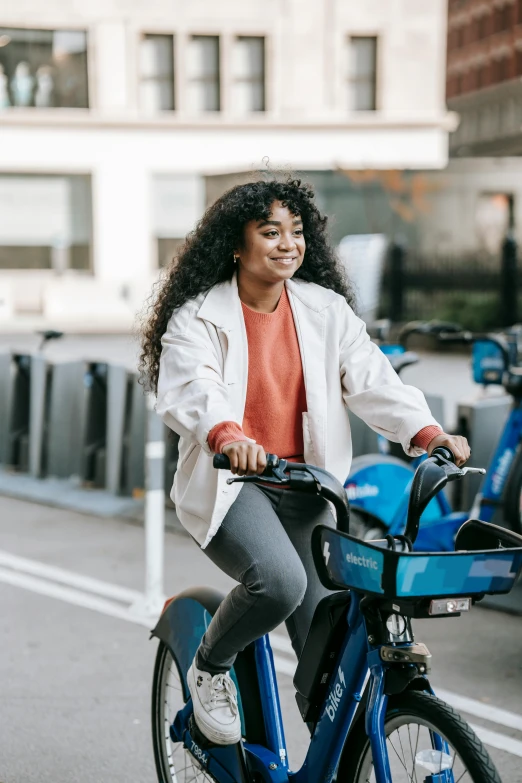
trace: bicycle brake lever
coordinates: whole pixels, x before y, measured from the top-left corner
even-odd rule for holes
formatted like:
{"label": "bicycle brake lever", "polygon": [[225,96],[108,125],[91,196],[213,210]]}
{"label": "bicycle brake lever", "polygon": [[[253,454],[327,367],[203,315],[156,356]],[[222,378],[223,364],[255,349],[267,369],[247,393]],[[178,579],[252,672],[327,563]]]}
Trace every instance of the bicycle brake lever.
{"label": "bicycle brake lever", "polygon": [[237,483],[235,482],[248,483],[259,482],[267,484],[271,484],[277,486],[289,484],[289,480],[286,476],[282,479],[259,475],[255,475],[251,476],[242,476],[230,478],[229,477],[226,481],[227,484]]}
{"label": "bicycle brake lever", "polygon": [[468,474],[479,474],[483,475],[487,473],[485,469],[469,467],[464,468],[460,468],[450,462],[451,470],[446,470],[447,476],[447,480],[450,481],[460,478],[464,477]]}
{"label": "bicycle brake lever", "polygon": [[[271,470],[271,475],[258,474],[253,476],[244,476],[228,478],[225,483],[230,484],[236,482],[245,482],[247,481],[251,483],[254,481],[279,485],[280,484],[289,484],[289,478],[284,472],[288,462],[284,459],[279,459],[277,466],[268,466]],[[274,476],[276,480],[273,479]]]}

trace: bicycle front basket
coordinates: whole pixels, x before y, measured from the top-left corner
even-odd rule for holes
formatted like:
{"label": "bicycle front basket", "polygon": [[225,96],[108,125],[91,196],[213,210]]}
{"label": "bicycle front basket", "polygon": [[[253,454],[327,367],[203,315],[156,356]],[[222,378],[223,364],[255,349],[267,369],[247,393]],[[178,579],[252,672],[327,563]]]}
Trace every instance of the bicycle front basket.
{"label": "bicycle front basket", "polygon": [[324,526],[318,526],[314,532],[314,555],[319,574],[324,584],[334,589],[350,588],[365,593],[379,594],[391,598],[442,597],[468,596],[482,594],[508,593],[522,568],[522,548],[461,552],[430,553],[393,551],[370,542],[363,542],[348,535]]}

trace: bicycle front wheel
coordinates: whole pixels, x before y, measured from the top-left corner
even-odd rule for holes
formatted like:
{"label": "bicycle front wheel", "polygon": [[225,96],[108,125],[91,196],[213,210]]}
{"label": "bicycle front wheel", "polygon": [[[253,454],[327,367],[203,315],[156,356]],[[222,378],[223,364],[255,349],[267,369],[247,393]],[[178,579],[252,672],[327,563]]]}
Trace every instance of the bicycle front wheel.
{"label": "bicycle front wheel", "polygon": [[[387,739],[387,748],[393,783],[410,783],[431,778],[446,769],[451,769],[454,783],[502,783],[497,771],[485,748],[470,727],[452,708],[431,694],[412,691],[390,699],[385,721],[385,732]],[[363,725],[359,725],[347,740],[337,779],[341,783],[376,783],[370,744]],[[437,749],[437,737],[448,743],[442,752]]]}
{"label": "bicycle front wheel", "polygon": [[198,763],[184,747],[182,743],[173,743],[170,734],[170,727],[179,711],[185,705],[178,666],[169,649],[164,643],[160,642],[157,653],[153,679],[152,696],[152,735],[155,763],[159,783],[204,783],[215,781]]}

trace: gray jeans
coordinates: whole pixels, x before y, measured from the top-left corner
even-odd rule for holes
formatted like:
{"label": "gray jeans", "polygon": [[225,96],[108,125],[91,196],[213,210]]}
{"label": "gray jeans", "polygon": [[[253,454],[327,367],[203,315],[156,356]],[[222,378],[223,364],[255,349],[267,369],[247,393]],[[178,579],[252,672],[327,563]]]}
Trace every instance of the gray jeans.
{"label": "gray jeans", "polygon": [[220,569],[240,583],[223,600],[203,637],[196,659],[197,667],[212,674],[230,670],[237,654],[251,642],[272,630],[285,620],[294,651],[299,656],[305,641],[316,606],[330,591],[323,587],[316,572],[311,551],[311,535],[316,524],[335,526],[335,520],[329,505],[323,498],[288,490],[264,487],[248,483],[243,488],[228,512],[218,531],[204,552]]}

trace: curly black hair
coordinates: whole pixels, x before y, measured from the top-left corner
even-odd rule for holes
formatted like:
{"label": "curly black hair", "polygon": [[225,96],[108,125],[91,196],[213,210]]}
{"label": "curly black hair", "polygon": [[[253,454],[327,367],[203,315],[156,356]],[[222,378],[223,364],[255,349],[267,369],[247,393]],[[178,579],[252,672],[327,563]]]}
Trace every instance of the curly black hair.
{"label": "curly black hair", "polygon": [[354,307],[354,294],[327,236],[327,217],[321,215],[314,201],[313,188],[297,179],[288,178],[283,181],[275,179],[252,182],[232,187],[208,208],[194,230],[188,236],[165,276],[159,283],[146,312],[141,337],[141,351],[139,365],[141,382],[156,393],[162,345],[161,340],[173,311],[200,294],[207,291],[217,284],[232,278],[235,268],[233,257],[234,251],[242,245],[243,231],[246,224],[253,220],[269,219],[273,202],[280,201],[293,215],[301,217],[306,245],[304,261],[295,273],[295,277],[329,288],[345,297],[349,304]]}

